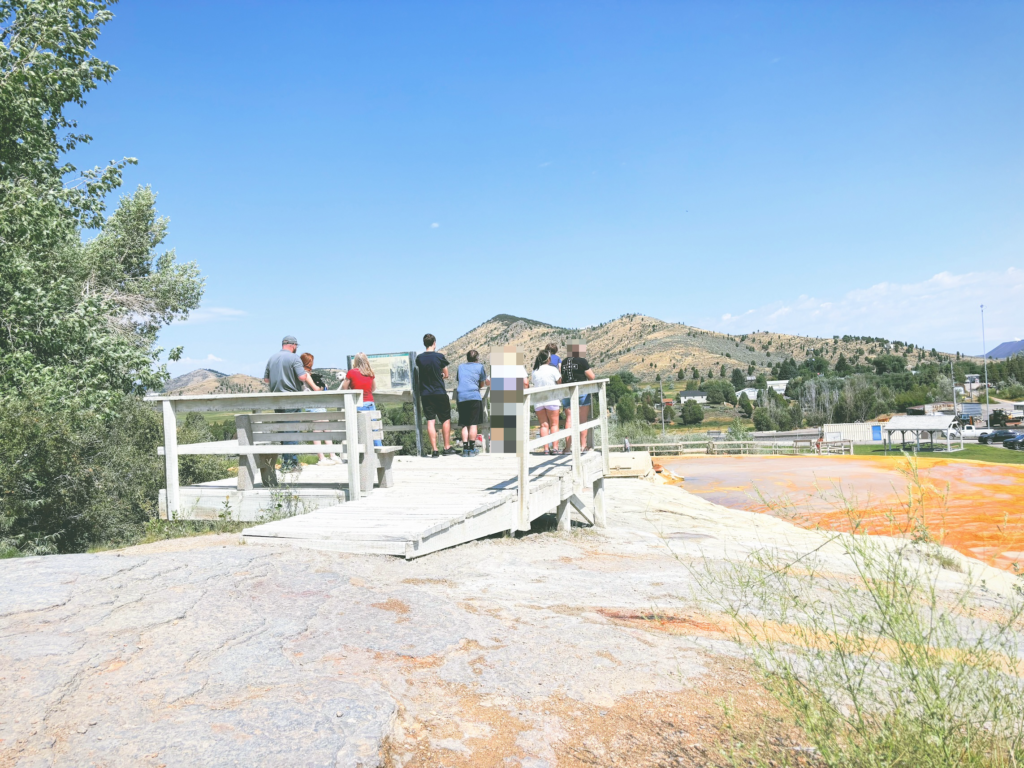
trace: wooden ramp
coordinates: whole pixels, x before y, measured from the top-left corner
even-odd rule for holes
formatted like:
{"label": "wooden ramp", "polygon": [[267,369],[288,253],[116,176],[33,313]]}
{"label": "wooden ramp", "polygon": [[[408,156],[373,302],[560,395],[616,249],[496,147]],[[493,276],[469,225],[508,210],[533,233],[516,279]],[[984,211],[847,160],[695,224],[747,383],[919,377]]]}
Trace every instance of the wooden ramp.
{"label": "wooden ramp", "polygon": [[[288,545],[343,552],[400,555],[411,558],[493,534],[523,529],[523,522],[519,518],[517,459],[514,455],[484,454],[468,459],[453,455],[436,459],[400,456],[394,462],[395,485],[351,502],[333,505],[308,513],[244,529],[242,536],[247,544]],[[569,506],[575,506],[585,520],[594,521],[594,508],[583,505],[579,494],[596,482],[603,488],[602,455],[596,451],[581,455],[581,475],[574,490],[570,456],[532,457],[529,478],[528,514],[531,521],[546,513],[559,512],[568,524]],[[330,481],[329,473],[336,472],[340,476],[344,469],[329,467],[311,467],[303,471],[303,481]]]}

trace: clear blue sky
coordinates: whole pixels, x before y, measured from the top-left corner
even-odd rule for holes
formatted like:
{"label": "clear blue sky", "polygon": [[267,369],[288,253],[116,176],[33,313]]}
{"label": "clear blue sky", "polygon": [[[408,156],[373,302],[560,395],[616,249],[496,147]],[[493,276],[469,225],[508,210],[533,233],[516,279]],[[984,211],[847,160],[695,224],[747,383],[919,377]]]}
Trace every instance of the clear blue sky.
{"label": "clear blue sky", "polygon": [[971,353],[981,352],[978,304],[985,302],[989,347],[1024,333],[1024,3],[775,2],[683,3],[175,2],[124,0],[100,39],[99,54],[121,68],[112,82],[92,94],[80,122],[97,140],[76,159],[83,164],[131,155],[141,162],[126,174],[126,189],[151,183],[172,226],[168,242],[182,260],[197,260],[208,281],[203,307],[191,321],[163,332],[164,345],[185,344],[187,358],[174,372],[201,366],[258,374],[284,333],[294,333],[321,365],[342,365],[345,353],[417,349],[423,331],[434,332],[443,344],[498,312],[583,327],[632,311],[730,332],[766,329],[817,335],[873,334]]}

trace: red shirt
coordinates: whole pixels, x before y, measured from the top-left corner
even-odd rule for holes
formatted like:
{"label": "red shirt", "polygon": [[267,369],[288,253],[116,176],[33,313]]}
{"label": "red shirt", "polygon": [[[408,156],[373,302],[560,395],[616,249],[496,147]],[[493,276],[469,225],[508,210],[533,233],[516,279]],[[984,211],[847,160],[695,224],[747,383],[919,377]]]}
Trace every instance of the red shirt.
{"label": "red shirt", "polygon": [[346,379],[351,382],[351,389],[360,389],[364,392],[363,402],[373,402],[372,387],[373,389],[374,378],[366,376],[357,369],[353,368],[347,372]]}

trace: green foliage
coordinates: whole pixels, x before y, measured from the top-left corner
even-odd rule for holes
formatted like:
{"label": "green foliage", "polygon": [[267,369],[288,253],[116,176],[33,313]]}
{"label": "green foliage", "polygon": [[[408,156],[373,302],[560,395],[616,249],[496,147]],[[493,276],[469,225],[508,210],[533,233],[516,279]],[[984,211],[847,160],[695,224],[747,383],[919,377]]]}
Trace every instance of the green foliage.
{"label": "green foliage", "polygon": [[840,354],[835,365],[835,371],[838,376],[847,376],[853,371],[853,367],[849,363],[843,353]]}
{"label": "green foliage", "polygon": [[612,374],[609,378],[608,384],[606,386],[606,391],[610,407],[615,407],[619,399],[622,395],[630,392],[630,388],[623,380],[621,374]]}
{"label": "green foliage", "polygon": [[728,429],[728,434],[729,440],[744,441],[753,439],[749,426],[739,419],[735,419],[730,425]]}
{"label": "green foliage", "polygon": [[653,423],[659,419],[653,406],[643,402],[638,410],[642,419],[650,423]]}
{"label": "green foliage", "polygon": [[[115,67],[92,56],[101,26],[112,18],[107,3],[84,0],[11,0],[0,4],[0,327],[0,489],[0,548],[23,553],[76,552],[101,539],[131,541],[155,509],[163,472],[156,448],[160,441],[161,420],[136,397],[167,379],[166,370],[155,366],[161,351],[156,345],[158,329],[198,306],[204,285],[194,264],[177,265],[173,252],[157,253],[168,225],[155,214],[155,196],[147,187],[123,198],[114,214],[104,219],[104,198],[120,185],[122,168],[133,159],[80,172],[62,156],[90,140],[64,112],[71,105],[84,105],[84,95],[110,79]],[[187,483],[224,476],[215,457],[182,457],[182,481]],[[182,443],[200,430],[210,439],[205,425],[192,421],[182,426]],[[83,243],[84,229],[99,229],[96,238]]]}
{"label": "green foliage", "polygon": [[703,390],[707,393],[707,401],[711,404],[720,404],[726,402],[734,406],[737,402],[735,390],[730,382],[722,379],[708,381]]}
{"label": "green foliage", "polygon": [[681,408],[680,414],[683,424],[688,425],[693,425],[700,424],[704,419],[704,412],[700,404],[692,400],[688,400]]}
{"label": "green foliage", "polygon": [[731,375],[731,382],[735,390],[742,390],[745,386],[745,377],[741,369],[737,368],[733,368]]}
{"label": "green foliage", "polygon": [[622,382],[628,387],[632,387],[639,383],[639,379],[632,373],[628,371],[624,371],[618,374],[618,375]]}
{"label": "green foliage", "polygon": [[663,415],[666,423],[672,421],[675,417],[675,413],[674,409],[672,405],[668,403],[663,403]]}
{"label": "green foliage", "polygon": [[637,414],[636,402],[632,392],[626,391],[620,395],[615,406],[615,412],[617,417],[620,422],[628,422],[636,420]]}
{"label": "green foliage", "polygon": [[[747,752],[736,764],[821,766],[825,768],[1012,768],[1024,764],[1024,700],[1020,675],[1024,606],[1020,598],[994,593],[976,576],[962,574],[961,557],[936,545],[923,521],[925,493],[913,468],[909,471],[909,500],[889,513],[891,523],[904,528],[904,537],[880,540],[868,535],[834,535],[830,543],[850,566],[839,573],[815,552],[792,554],[770,549],[756,550],[743,563],[705,563],[695,575],[710,609],[726,613],[760,670],[765,687],[784,705],[813,749],[813,759],[805,760],[764,740],[743,747]],[[837,493],[836,507],[854,510],[854,502]],[[850,524],[855,532],[861,524],[851,513]]]}
{"label": "green foliage", "polygon": [[751,417],[754,407],[745,391],[740,396],[738,402],[739,406],[747,417]]}
{"label": "green foliage", "polygon": [[[162,444],[162,420],[157,412],[132,396],[117,402],[116,411],[106,417],[90,409],[56,409],[30,397],[0,401],[0,460],[0,537],[23,552],[40,553],[41,542],[50,542],[47,552],[80,552],[100,541],[133,543],[143,532],[145,522],[155,516],[158,492],[164,481],[163,459],[157,455],[157,447]],[[181,456],[180,477],[183,484],[192,484],[227,477],[229,462],[221,456]],[[212,437],[202,418],[193,413],[179,427],[178,441],[183,444],[206,441]]]}
{"label": "green foliage", "polygon": [[901,373],[905,371],[907,366],[907,359],[901,356],[889,354],[884,354],[876,357],[871,361],[877,374],[894,373]]}
{"label": "green foliage", "polygon": [[777,428],[775,423],[772,419],[767,407],[758,407],[753,409],[752,417],[755,430],[760,431],[771,431]]}
{"label": "green foliage", "polygon": [[680,368],[677,373],[677,380],[679,381],[683,381],[686,377],[685,369],[684,368]]}

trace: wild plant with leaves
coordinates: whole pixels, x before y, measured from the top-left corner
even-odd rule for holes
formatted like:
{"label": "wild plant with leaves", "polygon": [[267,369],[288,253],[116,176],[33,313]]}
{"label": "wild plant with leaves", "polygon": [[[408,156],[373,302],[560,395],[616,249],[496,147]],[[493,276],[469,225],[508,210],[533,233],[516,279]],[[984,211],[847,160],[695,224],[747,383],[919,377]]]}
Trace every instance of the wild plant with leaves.
{"label": "wild plant with leaves", "polygon": [[[73,112],[86,105],[86,95],[112,77],[117,68],[94,55],[101,27],[113,18],[109,2],[81,0],[0,0],[0,433],[0,537],[22,545],[76,552],[103,529],[91,511],[101,488],[112,508],[135,493],[127,477],[122,485],[96,481],[113,470],[111,441],[127,424],[136,423],[135,434],[160,438],[148,426],[148,415],[130,400],[167,379],[157,343],[158,330],[174,320],[185,318],[200,302],[204,284],[195,263],[178,264],[173,251],[159,252],[168,224],[156,214],[154,193],[147,187],[122,198],[114,214],[105,216],[105,198],[120,186],[124,167],[136,161],[128,157],[101,167],[79,170],[69,156],[92,137],[79,131]],[[141,484],[147,498],[130,502],[137,525],[153,511],[156,490],[150,481]],[[42,461],[67,470],[55,477]]]}

